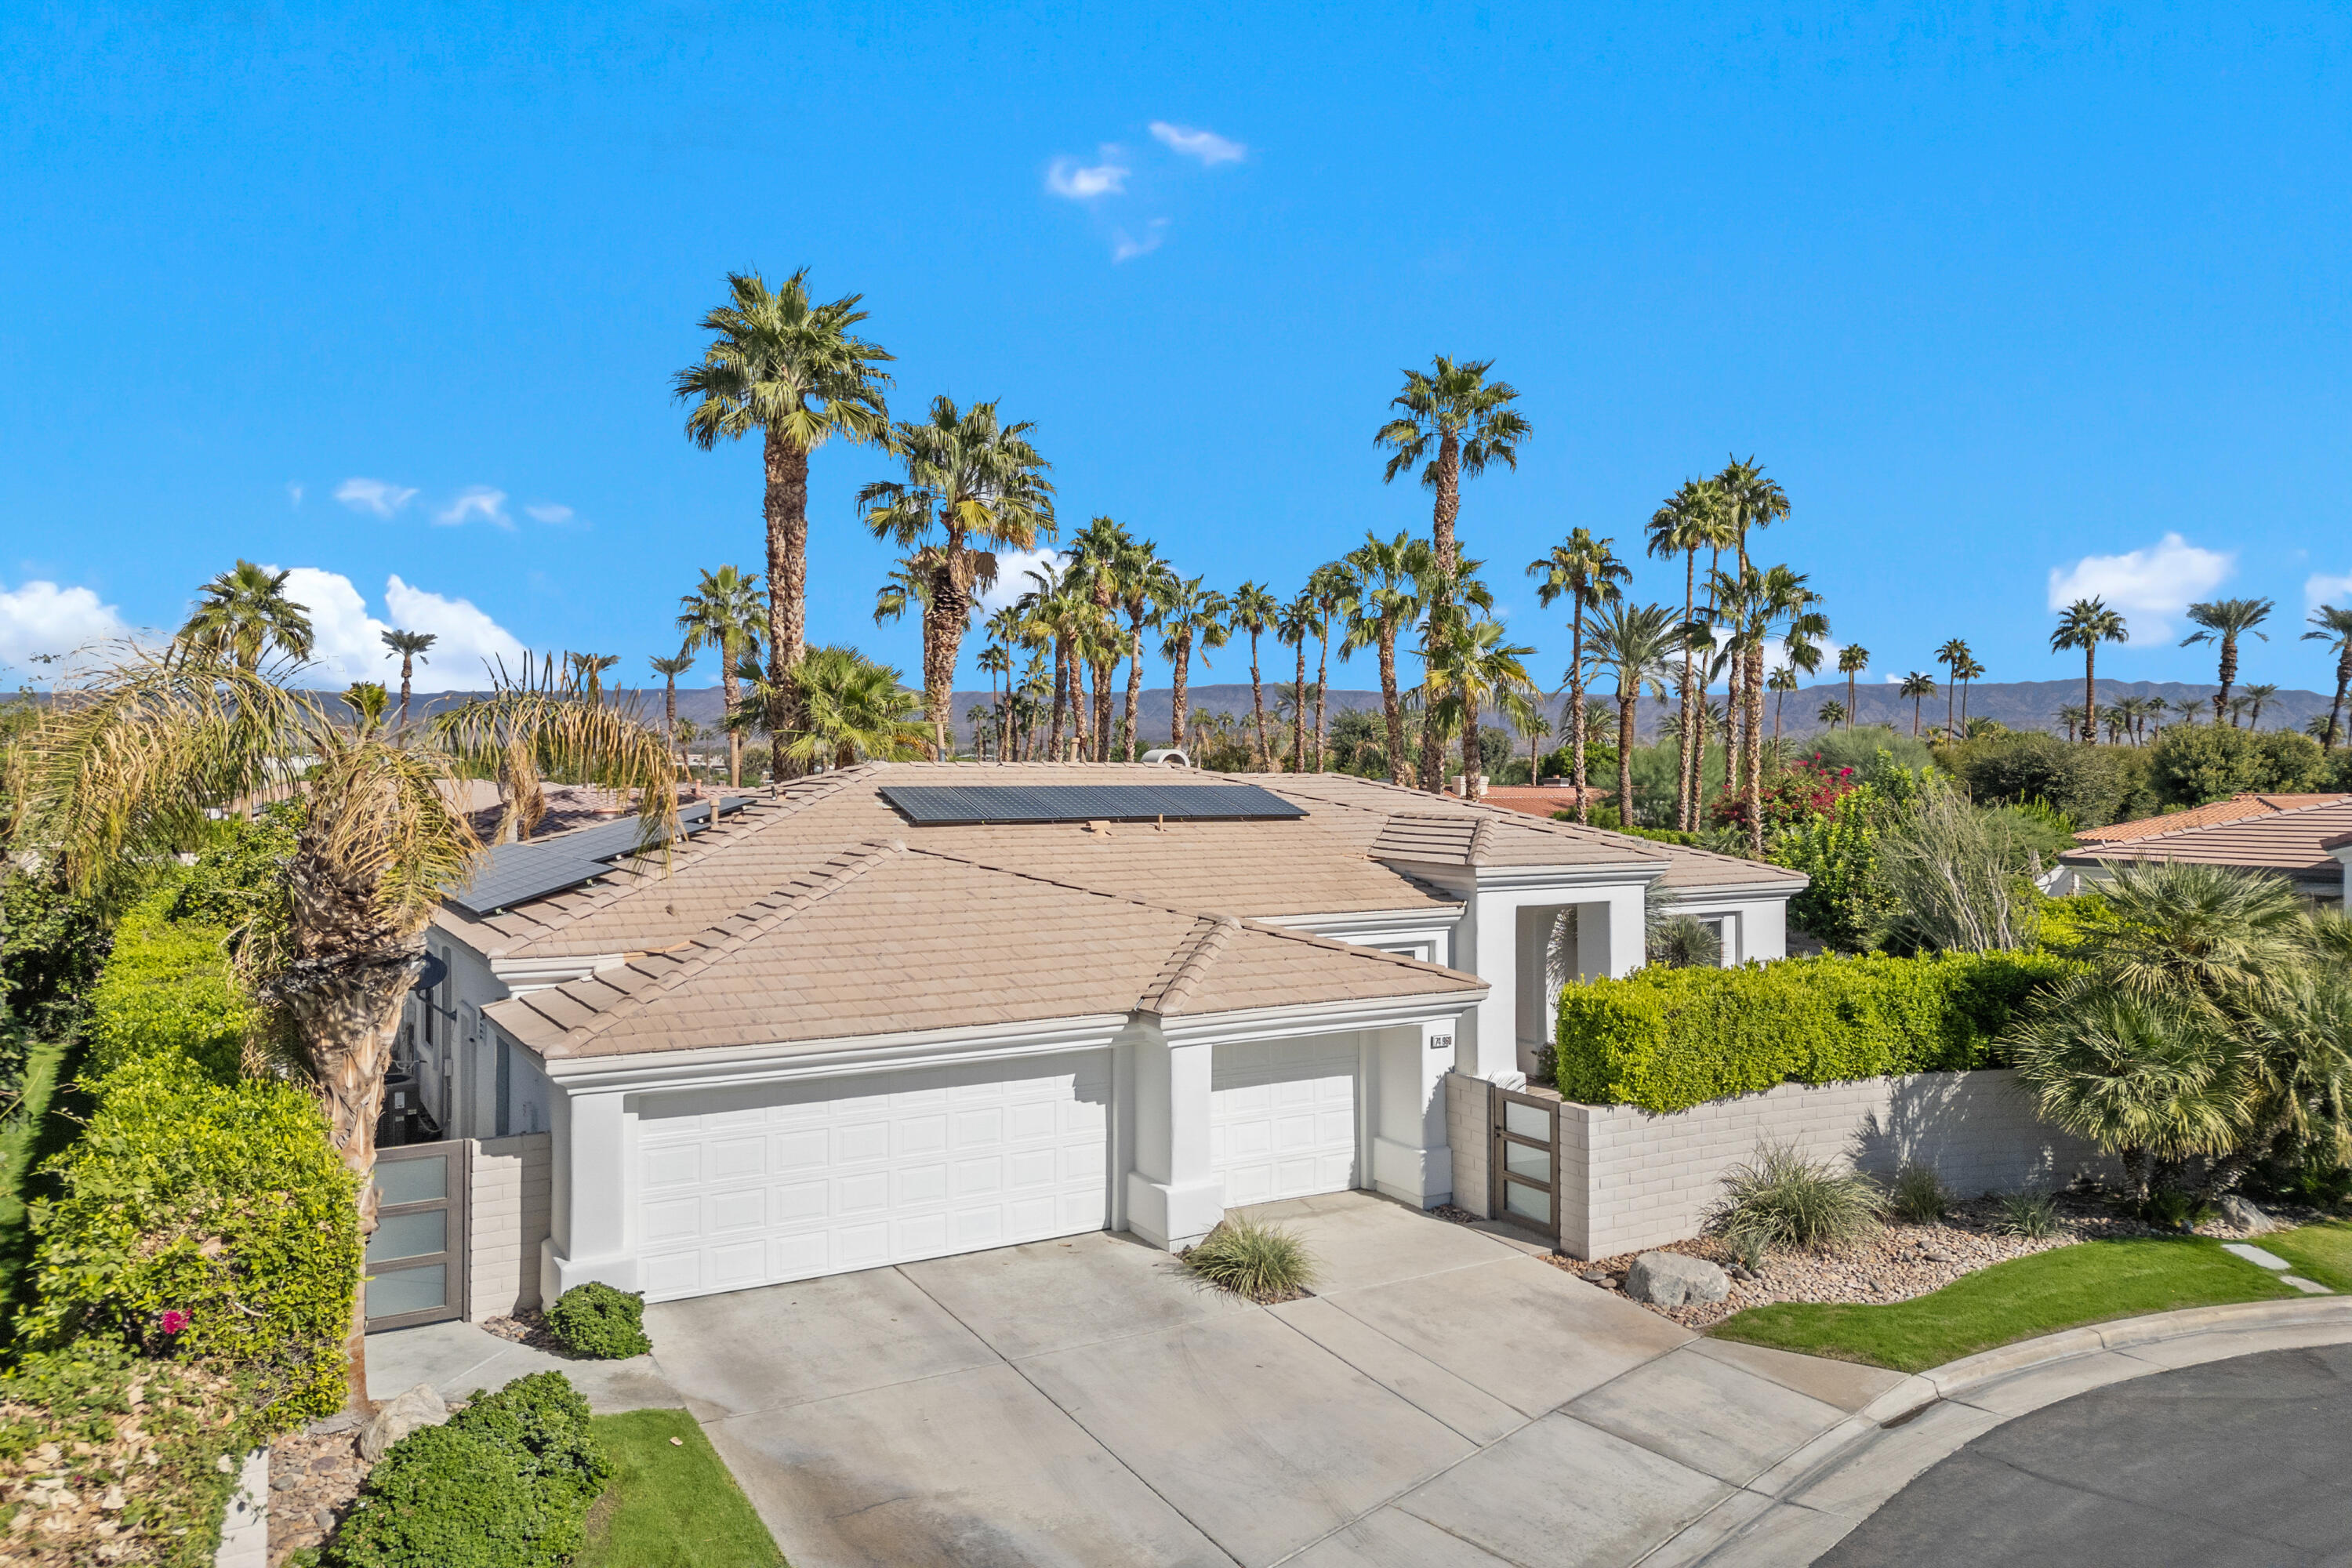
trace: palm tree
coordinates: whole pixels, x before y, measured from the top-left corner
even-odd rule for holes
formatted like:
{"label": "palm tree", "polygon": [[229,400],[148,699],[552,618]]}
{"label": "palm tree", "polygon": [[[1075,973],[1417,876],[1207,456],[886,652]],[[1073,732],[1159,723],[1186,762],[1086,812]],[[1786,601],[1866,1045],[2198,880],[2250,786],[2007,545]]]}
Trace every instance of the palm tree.
{"label": "palm tree", "polygon": [[[1540,783],[1541,742],[1554,733],[1555,726],[1549,715],[1538,706],[1531,705],[1521,725],[1530,744],[1528,784],[1531,787]],[[1553,693],[1551,700],[1556,701],[1559,694]]]}
{"label": "palm tree", "polygon": [[[1685,561],[1685,626],[1696,626],[1696,557],[1698,547],[1720,544],[1727,537],[1730,509],[1726,492],[1713,479],[1687,480],[1653,513],[1647,529],[1649,554],[1662,559],[1683,553]],[[1678,772],[1677,828],[1688,832],[1695,822],[1697,754],[1692,735],[1699,706],[1694,693],[1698,673],[1698,637],[1685,634],[1680,696],[1680,764]]]}
{"label": "palm tree", "polygon": [[1387,483],[1419,465],[1423,484],[1433,492],[1433,540],[1438,565],[1450,572],[1459,561],[1456,532],[1462,479],[1479,477],[1490,463],[1498,461],[1515,469],[1517,444],[1531,435],[1531,426],[1512,405],[1519,395],[1508,383],[1486,380],[1493,361],[1456,361],[1436,355],[1430,373],[1404,370],[1404,386],[1390,405],[1399,411],[1375,434],[1375,446],[1391,451],[1382,477]]}
{"label": "palm tree", "polygon": [[283,588],[291,570],[273,573],[240,557],[232,570],[220,574],[201,587],[200,599],[178,634],[178,642],[192,653],[229,656],[245,671],[258,669],[264,652],[272,645],[295,660],[309,660],[314,647],[314,633],[304,606],[289,599]]}
{"label": "palm tree", "polygon": [[1947,686],[1948,708],[1947,738],[1954,740],[1959,739],[1958,723],[1954,715],[1953,703],[1959,691],[1963,681],[1959,672],[1961,666],[1971,661],[1972,652],[1965,641],[1958,637],[1948,640],[1936,653],[1936,661],[1947,666],[1950,672]]}
{"label": "palm tree", "polygon": [[1258,763],[1261,771],[1276,771],[1268,742],[1259,658],[1259,637],[1274,624],[1280,612],[1280,605],[1263,584],[1246,581],[1238,587],[1232,599],[1232,624],[1234,629],[1246,632],[1249,637],[1251,679]]}
{"label": "palm tree", "polygon": [[1679,644],[1673,608],[1656,604],[1632,605],[1619,598],[1596,612],[1591,644],[1586,655],[1592,668],[1614,673],[1618,710],[1618,762],[1617,803],[1621,826],[1633,826],[1633,763],[1638,700],[1644,687],[1659,688],[1667,660]]}
{"label": "palm tree", "polygon": [[2123,616],[2105,605],[2103,598],[2076,599],[2063,614],[2051,638],[2052,650],[2080,649],[2085,656],[2085,694],[2083,743],[2089,744],[2096,742],[2097,710],[2095,683],[2095,648],[2101,641],[2127,642],[2128,631]]}
{"label": "palm tree", "polygon": [[1842,703],[1834,700],[1829,700],[1822,703],[1817,712],[1817,720],[1832,730],[1849,721],[1849,710]]}
{"label": "palm tree", "polygon": [[1294,713],[1292,773],[1302,773],[1306,771],[1307,726],[1304,702],[1307,693],[1306,672],[1306,644],[1325,627],[1318,601],[1311,587],[1303,590],[1279,610],[1275,626],[1279,641],[1297,649],[1297,679],[1295,689],[1298,704]]}
{"label": "palm tree", "polygon": [[1794,669],[1785,665],[1774,668],[1768,677],[1767,687],[1774,695],[1773,721],[1773,739],[1776,750],[1781,738],[1782,727],[1782,711],[1786,694],[1801,689]]}
{"label": "palm tree", "polygon": [[1936,688],[1935,678],[1925,672],[1913,671],[1906,674],[1898,690],[1898,697],[1913,700],[1915,704],[1913,737],[1918,736],[1921,721],[1921,705],[1925,698],[1934,694]]}
{"label": "palm tree", "polygon": [[675,737],[678,728],[676,700],[676,679],[678,675],[688,672],[696,662],[695,655],[682,649],[680,653],[669,658],[649,657],[648,662],[654,672],[665,679],[665,717],[664,734]]}
{"label": "palm tree", "polygon": [[[992,641],[984,647],[975,661],[978,668],[989,676],[991,683],[991,700],[985,717],[994,731],[996,760],[1001,763],[1006,760],[1010,749],[1011,700],[1010,685],[1012,664],[1010,648],[999,642]],[[1003,678],[1006,689],[1000,695],[999,676]],[[975,752],[979,748],[975,731]]]}
{"label": "palm tree", "polygon": [[1050,467],[1029,439],[1034,422],[1000,423],[996,402],[982,402],[963,412],[945,395],[934,398],[928,421],[898,423],[885,443],[905,471],[904,479],[870,482],[856,497],[870,532],[900,549],[919,551],[914,561],[923,575],[923,683],[935,743],[944,754],[950,750],[952,690],[961,644],[978,595],[995,584],[998,549],[1030,550],[1055,534],[1053,484],[1045,477]]}
{"label": "palm tree", "polygon": [[[152,867],[185,845],[192,822],[266,791],[290,797],[297,825],[294,849],[283,870],[289,926],[260,987],[276,1002],[315,1082],[331,1144],[354,1179],[362,1238],[375,1230],[374,1135],[404,998],[425,965],[422,934],[448,889],[464,885],[484,848],[458,805],[457,781],[496,768],[510,820],[534,801],[541,767],[636,794],[646,843],[666,839],[677,819],[674,773],[667,742],[622,708],[588,705],[567,687],[510,681],[412,731],[345,720],[341,700],[288,689],[243,663],[244,650],[226,638],[221,647],[184,644],[161,654],[135,651],[46,706],[17,747],[24,764],[14,822],[16,852],[52,870],[72,892],[112,905],[144,889]],[[355,1279],[349,1352],[352,1400],[366,1398],[363,1280]]]}
{"label": "palm tree", "polygon": [[1594,539],[1587,529],[1578,528],[1544,557],[1529,563],[1527,573],[1538,580],[1538,600],[1545,608],[1565,595],[1571,603],[1571,658],[1569,668],[1570,746],[1578,821],[1589,824],[1590,812],[1586,794],[1587,706],[1585,697],[1584,629],[1587,614],[1601,605],[1616,603],[1622,595],[1622,584],[1630,580],[1630,568],[1612,552],[1613,539]]}
{"label": "palm tree", "polygon": [[404,729],[409,718],[413,664],[426,662],[424,654],[437,639],[436,635],[401,630],[387,630],[381,636],[389,651],[387,657],[397,654],[401,660],[398,723]]}
{"label": "palm tree", "polygon": [[763,618],[759,574],[745,574],[730,563],[713,571],[703,570],[696,591],[681,597],[677,628],[684,634],[681,653],[698,653],[707,646],[719,650],[725,728],[728,735],[730,787],[741,786],[741,731],[736,721],[740,700],[738,674],[741,663],[757,660]]}
{"label": "palm tree", "polygon": [[2190,604],[2186,616],[2201,629],[2182,639],[2181,647],[2211,641],[2219,645],[2219,689],[2212,700],[2217,721],[2230,710],[2231,688],[2234,684],[2239,667],[2238,638],[2249,633],[2267,642],[2267,635],[2256,629],[2275,606],[2270,599],[2240,598]]}
{"label": "palm tree", "polygon": [[1857,679],[1859,674],[1867,669],[1871,657],[1868,649],[1855,643],[1840,649],[1837,667],[1847,677],[1848,693],[1846,710],[1849,716],[1846,721],[1850,727],[1855,721],[1853,716],[1858,715]]}
{"label": "palm tree", "polygon": [[1091,727],[1093,736],[1092,761],[1109,761],[1112,740],[1110,679],[1126,649],[1127,637],[1100,636],[1101,626],[1108,625],[1115,631],[1118,606],[1125,595],[1129,580],[1142,568],[1138,545],[1125,528],[1108,516],[1097,516],[1072,541],[1071,583],[1089,595],[1097,613],[1084,640],[1095,678]]}
{"label": "palm tree", "polygon": [[1326,708],[1331,630],[1357,592],[1353,574],[1346,560],[1327,563],[1309,574],[1307,590],[1315,601],[1319,642],[1316,699],[1315,738],[1316,773],[1327,772]]}
{"label": "palm tree", "polygon": [[[1744,461],[1731,457],[1714,481],[1723,498],[1726,528],[1735,549],[1738,572],[1745,576],[1750,565],[1747,540],[1750,529],[1766,527],[1789,516],[1790,503],[1781,487],[1764,473],[1752,456]],[[1760,742],[1762,682],[1764,673],[1765,638],[1749,640],[1743,657],[1734,662],[1727,704],[1743,721],[1737,770],[1743,777],[1760,777],[1760,760],[1754,752]]]}
{"label": "palm tree", "polygon": [[1475,798],[1484,772],[1480,718],[1486,706],[1497,707],[1507,717],[1526,718],[1536,688],[1522,661],[1535,650],[1530,647],[1504,642],[1506,626],[1489,616],[1454,616],[1424,672],[1424,721],[1461,728],[1465,798]]}
{"label": "palm tree", "polygon": [[713,335],[698,362],[675,374],[673,395],[691,405],[685,426],[687,437],[706,450],[756,431],[762,437],[768,591],[769,730],[778,739],[794,733],[795,685],[788,677],[804,653],[809,454],[835,436],[856,443],[886,443],[890,427],[884,396],[890,377],[876,366],[893,358],[878,345],[853,335],[851,329],[867,318],[855,294],[821,305],[810,300],[803,268],[772,291],[757,273],[729,275],[730,302],[709,310],[698,326]]}
{"label": "palm tree", "polygon": [[1129,676],[1125,696],[1124,719],[1127,761],[1138,761],[1142,749],[1139,735],[1144,628],[1157,626],[1167,604],[1181,586],[1171,566],[1158,556],[1153,542],[1146,541],[1135,545],[1121,563],[1119,586],[1120,603],[1129,618]]}
{"label": "palm tree", "polygon": [[1963,739],[1969,733],[1971,722],[1968,715],[1969,691],[1974,681],[1987,674],[1987,668],[1971,657],[1963,658],[1955,668],[1954,674],[1960,686],[1960,719]]}
{"label": "palm tree", "polygon": [[2326,721],[2322,750],[2331,752],[2337,738],[2339,717],[2347,700],[2347,688],[2352,688],[2352,609],[2323,605],[2312,611],[2307,620],[2314,628],[2302,634],[2302,640],[2318,640],[2328,646],[2336,655],[2336,685]]}
{"label": "palm tree", "polygon": [[2056,716],[2064,728],[2066,738],[2070,743],[2075,741],[2084,720],[2084,711],[2080,704],[2063,704],[2057,710]]}
{"label": "palm tree", "polygon": [[1230,637],[1230,604],[1222,593],[1202,588],[1202,576],[1175,583],[1160,606],[1159,625],[1163,633],[1160,652],[1171,667],[1172,686],[1171,745],[1183,749],[1189,717],[1189,667],[1197,647],[1203,668],[1211,668],[1206,649],[1223,647]]}
{"label": "palm tree", "polygon": [[2250,705],[2247,728],[2259,730],[2262,713],[2265,705],[2274,698],[2280,689],[2276,683],[2248,684],[2244,689],[2244,695]]}
{"label": "palm tree", "polygon": [[2176,701],[2171,705],[2179,721],[2194,726],[2209,709],[2210,703],[2203,700],[2183,699]]}
{"label": "palm tree", "polygon": [[1402,786],[1407,782],[1403,765],[1404,727],[1395,655],[1400,630],[1419,616],[1423,607],[1422,586],[1434,567],[1434,554],[1428,543],[1402,531],[1386,542],[1368,531],[1365,542],[1347,556],[1356,587],[1343,611],[1349,626],[1342,644],[1343,658],[1350,650],[1369,646],[1376,648],[1382,695],[1390,782]]}
{"label": "palm tree", "polygon": [[1745,665],[1749,675],[1740,682],[1745,700],[1731,710],[1745,733],[1736,771],[1727,771],[1727,784],[1736,783],[1747,806],[1751,853],[1761,858],[1763,650],[1777,640],[1785,648],[1790,664],[1805,668],[1819,664],[1818,642],[1830,633],[1826,616],[1817,608],[1821,597],[1807,586],[1807,577],[1781,564],[1759,571],[1751,565],[1734,574],[1717,572],[1714,597],[1731,631],[1726,651],[1736,667]]}
{"label": "palm tree", "polygon": [[794,673],[803,689],[797,695],[802,727],[779,746],[798,763],[821,763],[841,769],[866,760],[910,760],[922,758],[933,744],[934,728],[923,721],[924,702],[903,686],[898,670],[866,658],[852,647],[827,646],[810,650]]}
{"label": "palm tree", "polygon": [[567,664],[572,671],[578,687],[592,703],[602,703],[602,676],[618,665],[621,657],[614,655],[600,656],[577,652],[568,652],[565,656]]}

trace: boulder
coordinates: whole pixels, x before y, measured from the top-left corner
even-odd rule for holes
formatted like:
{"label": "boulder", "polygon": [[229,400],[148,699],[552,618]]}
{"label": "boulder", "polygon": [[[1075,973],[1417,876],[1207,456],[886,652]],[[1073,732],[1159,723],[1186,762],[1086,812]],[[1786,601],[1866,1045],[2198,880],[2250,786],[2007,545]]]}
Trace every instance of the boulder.
{"label": "boulder", "polygon": [[372,1464],[378,1461],[392,1446],[415,1429],[446,1423],[450,1414],[444,1401],[429,1384],[417,1384],[385,1404],[362,1431],[359,1442],[361,1454]]}
{"label": "boulder", "polygon": [[1640,1255],[1628,1271],[1624,1289],[1635,1300],[1669,1307],[1711,1303],[1727,1299],[1730,1280],[1721,1268],[1706,1260],[1670,1252],[1650,1252]]}
{"label": "boulder", "polygon": [[2244,1198],[2232,1194],[2222,1199],[2221,1208],[2223,1220],[2233,1228],[2247,1234],[2263,1234],[2276,1227],[2274,1223],[2258,1205]]}

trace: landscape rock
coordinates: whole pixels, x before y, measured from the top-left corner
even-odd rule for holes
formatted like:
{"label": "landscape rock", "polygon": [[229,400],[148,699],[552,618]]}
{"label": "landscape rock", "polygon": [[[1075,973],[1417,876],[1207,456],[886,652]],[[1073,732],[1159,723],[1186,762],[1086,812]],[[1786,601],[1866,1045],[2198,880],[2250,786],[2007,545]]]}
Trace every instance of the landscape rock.
{"label": "landscape rock", "polygon": [[1729,1294],[1729,1279],[1722,1268],[1715,1263],[1681,1253],[1654,1251],[1638,1255],[1626,1274],[1625,1292],[1635,1300],[1668,1307],[1720,1302]]}
{"label": "landscape rock", "polygon": [[2225,1222],[2232,1227],[2247,1234],[2263,1234],[2274,1228],[2274,1222],[2257,1205],[2251,1201],[2234,1194],[2223,1198],[2221,1205],[2221,1215]]}
{"label": "landscape rock", "polygon": [[419,1384],[388,1402],[368,1424],[360,1436],[360,1452],[371,1463],[380,1460],[388,1449],[413,1430],[444,1423],[450,1414],[445,1402],[429,1384]]}

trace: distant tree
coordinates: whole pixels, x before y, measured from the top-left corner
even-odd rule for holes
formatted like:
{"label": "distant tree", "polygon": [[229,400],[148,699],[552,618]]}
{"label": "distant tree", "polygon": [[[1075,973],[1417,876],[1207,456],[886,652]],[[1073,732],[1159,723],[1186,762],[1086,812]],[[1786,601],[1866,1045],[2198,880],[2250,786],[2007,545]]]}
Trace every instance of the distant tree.
{"label": "distant tree", "polygon": [[1303,704],[1307,692],[1306,673],[1307,644],[1316,637],[1323,623],[1312,588],[1303,590],[1279,610],[1276,623],[1278,640],[1296,648],[1297,668],[1294,692],[1292,773],[1302,773],[1306,771],[1307,725]]}
{"label": "distant tree", "polygon": [[1212,668],[1206,650],[1224,646],[1230,637],[1230,604],[1222,593],[1202,588],[1202,576],[1177,582],[1160,609],[1160,627],[1163,633],[1160,654],[1170,665],[1172,685],[1171,746],[1184,748],[1188,724],[1190,665],[1196,652],[1203,668]]}
{"label": "distant tree", "polygon": [[2308,618],[2313,629],[2302,634],[2302,640],[2321,640],[2336,656],[2336,684],[2323,739],[2323,750],[2332,752],[2339,735],[2339,717],[2347,701],[2347,688],[2352,688],[2352,608],[2324,605],[2314,610]]}
{"label": "distant tree", "polygon": [[1481,720],[1484,710],[1495,707],[1506,718],[1526,718],[1535,685],[1523,662],[1533,647],[1506,642],[1504,623],[1483,616],[1457,616],[1450,625],[1425,675],[1426,715],[1461,728],[1465,794],[1475,791],[1474,779],[1488,772]]}
{"label": "distant tree", "polygon": [[211,579],[200,590],[198,602],[175,639],[187,649],[233,659],[241,670],[257,670],[266,650],[272,645],[295,660],[308,660],[313,652],[314,634],[304,606],[287,596],[284,587],[291,570],[273,572],[240,558],[232,569]]}
{"label": "distant tree", "polygon": [[1346,556],[1355,588],[1341,609],[1347,627],[1342,643],[1342,658],[1357,648],[1370,647],[1376,650],[1387,741],[1384,752],[1390,783],[1404,785],[1405,726],[1395,658],[1399,634],[1423,611],[1422,586],[1435,568],[1430,545],[1403,531],[1386,541],[1367,531],[1366,542]]}
{"label": "distant tree", "polygon": [[2083,652],[2085,659],[2085,682],[2082,741],[2095,744],[2097,737],[2097,708],[2095,679],[2095,652],[2100,641],[2122,643],[2129,639],[2124,616],[2105,605],[2103,599],[2095,596],[2074,601],[2062,615],[2050,640],[2053,652],[2073,648]]}
{"label": "distant tree", "polygon": [[1849,727],[1859,715],[1857,683],[1859,674],[1867,669],[1871,655],[1867,648],[1856,644],[1841,648],[1837,663],[1839,670],[1847,676],[1848,694],[1846,708]]}
{"label": "distant tree", "polygon": [[2276,683],[2248,684],[2244,689],[2244,696],[2249,704],[2248,728],[2259,730],[2263,707],[2274,698],[2280,689]]}
{"label": "distant tree", "polygon": [[1375,445],[1391,452],[1382,478],[1387,483],[1419,466],[1422,483],[1433,493],[1433,542],[1439,566],[1451,571],[1459,560],[1456,531],[1462,479],[1478,478],[1492,462],[1516,468],[1517,447],[1531,434],[1531,426],[1513,405],[1519,395],[1508,383],[1487,379],[1493,361],[1462,361],[1437,355],[1430,372],[1405,370],[1403,388],[1390,405],[1397,411],[1376,433]]}
{"label": "distant tree", "polygon": [[1680,752],[1676,822],[1677,829],[1689,831],[1696,823],[1699,742],[1704,732],[1696,728],[1700,637],[1696,635],[1696,559],[1698,548],[1717,551],[1732,540],[1732,519],[1728,495],[1714,479],[1685,480],[1652,515],[1646,529],[1648,552],[1654,557],[1669,559],[1680,553],[1685,561],[1685,591],[1680,687]]}
{"label": "distant tree", "polygon": [[2079,731],[2084,721],[2086,712],[2080,704],[2064,704],[2058,709],[2055,716],[2063,727],[2067,741],[2071,743],[2076,741]]}
{"label": "distant tree", "polygon": [[1817,712],[1818,721],[1832,730],[1849,721],[1849,710],[1844,704],[1833,700],[1823,701]]}
{"label": "distant tree", "polygon": [[801,730],[775,746],[800,764],[821,763],[841,769],[865,760],[911,760],[925,757],[932,743],[931,727],[922,720],[923,700],[904,687],[898,669],[869,659],[850,647],[830,646],[811,649],[796,668],[795,678],[803,685],[794,710],[802,715]]}
{"label": "distant tree", "polygon": [[740,701],[739,668],[745,660],[756,661],[765,617],[761,602],[761,577],[756,574],[746,574],[731,564],[701,572],[698,588],[681,598],[677,627],[685,635],[681,652],[695,653],[705,647],[716,647],[719,657],[724,728],[728,736],[730,787],[740,787],[742,768],[742,738],[736,721]]}
{"label": "distant tree", "polygon": [[1915,704],[1913,736],[1917,737],[1921,722],[1921,705],[1924,699],[1936,693],[1936,683],[1934,678],[1926,672],[1912,671],[1906,675],[1899,688],[1898,697],[1913,700]]}
{"label": "distant tree", "polygon": [[1773,738],[1776,747],[1781,738],[1783,708],[1786,695],[1800,689],[1795,671],[1785,665],[1772,670],[1767,679],[1767,689],[1774,694]]}
{"label": "distant tree", "polygon": [[690,671],[696,662],[695,656],[689,652],[682,651],[677,655],[667,658],[650,657],[648,662],[654,673],[665,679],[665,734],[675,738],[679,727],[676,700],[676,678]]}
{"label": "distant tree", "polygon": [[1307,592],[1315,603],[1319,642],[1316,697],[1315,742],[1317,772],[1325,772],[1328,766],[1325,727],[1330,637],[1335,623],[1344,626],[1343,616],[1357,591],[1352,570],[1344,559],[1324,563],[1308,575]]}
{"label": "distant tree", "polygon": [[1577,818],[1580,823],[1590,822],[1586,766],[1588,703],[1585,699],[1584,631],[1587,615],[1601,605],[1616,603],[1622,595],[1622,585],[1630,579],[1630,568],[1613,552],[1612,538],[1595,539],[1587,529],[1576,528],[1546,556],[1529,563],[1527,573],[1537,579],[1538,604],[1548,607],[1562,596],[1570,600],[1571,658],[1565,680],[1570,696],[1568,711]]}
{"label": "distant tree", "polygon": [[396,654],[401,659],[398,718],[399,726],[405,729],[409,718],[413,665],[426,662],[425,653],[437,639],[434,634],[400,630],[387,630],[381,636],[389,651],[387,658]]}
{"label": "distant tree", "polygon": [[1236,589],[1232,600],[1232,622],[1234,628],[1247,633],[1249,639],[1253,710],[1255,715],[1257,761],[1260,771],[1276,771],[1267,734],[1259,654],[1259,637],[1275,624],[1282,606],[1263,583],[1244,582]]}
{"label": "distant tree", "polygon": [[1962,666],[1972,662],[1972,651],[1965,641],[1958,637],[1948,640],[1936,653],[1936,662],[1947,665],[1949,675],[1947,684],[1948,711],[1946,733],[1948,739],[1958,739],[1959,732],[1954,707],[1955,700],[1964,682],[1959,671]]}
{"label": "distant tree", "polygon": [[1634,826],[1633,772],[1638,700],[1644,688],[1661,688],[1667,661],[1678,647],[1674,610],[1663,605],[1631,605],[1620,600],[1606,606],[1596,616],[1592,643],[1587,656],[1594,668],[1614,674],[1618,711],[1617,758],[1617,803],[1622,825]]}
{"label": "distant tree", "polygon": [[2189,606],[2187,616],[2201,629],[2182,639],[2181,647],[2209,641],[2219,645],[2219,689],[2212,700],[2217,722],[2231,710],[2231,690],[2239,668],[2238,640],[2249,633],[2266,641],[2268,636],[2256,629],[2274,607],[2273,600],[2243,598],[2196,603]]}

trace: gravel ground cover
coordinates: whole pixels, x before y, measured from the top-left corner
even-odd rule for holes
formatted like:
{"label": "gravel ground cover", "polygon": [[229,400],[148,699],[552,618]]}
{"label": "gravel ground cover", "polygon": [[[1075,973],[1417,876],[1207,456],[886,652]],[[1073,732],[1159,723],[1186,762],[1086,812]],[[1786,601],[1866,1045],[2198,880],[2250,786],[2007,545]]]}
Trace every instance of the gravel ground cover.
{"label": "gravel ground cover", "polygon": [[372,1466],[358,1453],[359,1421],[340,1415],[280,1438],[271,1446],[268,1505],[268,1557],[271,1568],[278,1568],[294,1551],[321,1545],[348,1511]]}

